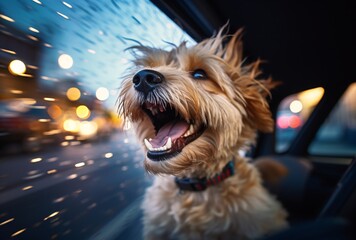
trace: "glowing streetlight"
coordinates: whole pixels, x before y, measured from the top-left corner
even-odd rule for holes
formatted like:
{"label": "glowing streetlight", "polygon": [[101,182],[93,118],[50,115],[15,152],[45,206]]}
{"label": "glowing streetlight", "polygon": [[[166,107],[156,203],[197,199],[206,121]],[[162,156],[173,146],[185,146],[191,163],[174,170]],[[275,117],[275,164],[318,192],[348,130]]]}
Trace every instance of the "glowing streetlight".
{"label": "glowing streetlight", "polygon": [[58,61],[59,66],[64,69],[68,69],[72,67],[73,65],[73,58],[69,55],[67,54],[63,54],[59,56]]}
{"label": "glowing streetlight", "polygon": [[20,75],[24,74],[26,70],[26,66],[22,61],[18,60],[15,60],[11,61],[8,68],[11,74],[12,73],[14,75]]}
{"label": "glowing streetlight", "polygon": [[295,101],[292,101],[289,107],[291,112],[296,113],[298,113],[302,111],[303,110],[303,106],[302,102],[298,100],[293,100]]}
{"label": "glowing streetlight", "polygon": [[81,105],[76,108],[76,113],[78,117],[82,119],[86,119],[90,117],[90,111],[88,107],[84,105]]}
{"label": "glowing streetlight", "polygon": [[81,95],[81,93],[79,89],[74,87],[70,88],[69,88],[66,93],[68,99],[72,101],[75,101],[79,99]]}
{"label": "glowing streetlight", "polygon": [[96,96],[98,100],[103,101],[107,100],[109,96],[109,92],[107,88],[101,87],[97,89],[96,92]]}

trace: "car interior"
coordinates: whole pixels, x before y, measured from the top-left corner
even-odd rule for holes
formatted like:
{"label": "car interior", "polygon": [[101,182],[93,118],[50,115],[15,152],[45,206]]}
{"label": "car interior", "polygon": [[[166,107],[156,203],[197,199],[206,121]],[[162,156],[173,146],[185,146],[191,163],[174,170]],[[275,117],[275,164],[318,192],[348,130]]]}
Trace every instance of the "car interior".
{"label": "car interior", "polygon": [[168,1],[152,0],[156,5],[196,39],[201,39],[211,36],[221,26],[228,22],[230,34],[242,27],[244,50],[247,62],[259,59],[265,60],[262,73],[282,83],[273,91],[270,103],[272,112],[277,115],[278,106],[285,97],[314,87],[323,87],[325,91],[322,98],[285,151],[277,153],[274,148],[276,141],[274,134],[260,134],[256,146],[250,154],[255,159],[267,156],[285,166],[288,171],[287,175],[272,185],[267,186],[271,192],[275,194],[289,212],[290,229],[276,236],[270,236],[265,239],[353,239],[355,235],[352,227],[355,223],[355,151],[347,156],[339,155],[335,148],[335,154],[323,155],[311,155],[308,150],[319,129],[346,90],[355,80],[355,73],[353,69],[355,65],[355,16],[351,10],[351,5],[345,1],[341,1],[330,3],[318,1],[233,1],[229,0],[211,1]]}
{"label": "car interior", "polygon": [[[222,26],[227,25],[226,34],[232,34],[242,28],[243,53],[246,64],[261,60],[262,78],[269,77],[279,83],[268,100],[276,125],[274,133],[259,133],[256,144],[246,154],[254,161],[266,159],[276,162],[285,169],[286,174],[272,183],[266,182],[265,186],[282,204],[288,213],[289,229],[262,238],[263,240],[296,239],[356,239],[356,37],[356,17],[354,5],[349,1],[330,1],[200,0],[146,0],[141,2],[152,4],[161,11],[194,41],[198,42],[215,34]],[[66,158],[52,154],[52,147],[40,147],[49,153],[37,155],[25,152],[17,162],[32,161],[23,169],[16,166],[12,146],[0,147],[0,176],[0,238],[3,230],[5,240],[11,237],[69,239],[142,239],[139,205],[144,191],[151,181],[144,173],[141,154],[129,135],[114,137],[116,145],[91,138],[102,134],[102,138],[113,138],[109,135],[125,130],[114,130],[112,113],[105,110],[104,104],[86,91],[82,91],[83,103],[93,109],[91,117],[79,119],[81,123],[91,124],[97,118],[111,128],[99,128],[99,120],[96,126],[98,134],[77,135],[68,127],[64,136],[58,135],[60,146]],[[74,66],[87,63],[98,58],[101,49],[104,54],[98,65],[89,65],[62,77],[66,79],[68,86],[53,85],[60,81],[47,72],[41,76],[41,81],[53,83],[49,90],[35,92],[42,97],[35,105],[53,106],[52,97],[63,110],[66,104],[72,111],[78,103],[64,96],[64,88],[74,87],[80,89],[88,86],[90,81],[98,86],[106,81],[119,82],[112,62],[118,62],[122,68],[127,62],[126,55],[117,60],[124,50],[116,46],[115,42],[129,44],[140,42],[140,38],[130,39],[131,34],[152,40],[156,33],[143,32],[144,19],[162,22],[164,17],[155,17],[156,10],[146,17],[144,12],[132,12],[125,10],[133,1],[108,0],[102,6],[94,1],[69,1],[57,4],[36,0],[26,2],[19,0],[16,4],[23,6],[15,20],[6,16],[9,3],[0,2],[0,70],[1,84],[6,80],[21,81],[25,89],[35,88],[27,76],[13,76],[8,72],[7,61],[15,56],[10,48],[22,47],[24,59],[36,63],[26,72],[38,77],[36,65],[42,55],[46,55],[43,63],[57,65],[57,61],[47,57],[64,53],[68,49],[78,56]],[[37,10],[38,16],[67,21],[68,17],[57,11],[65,9],[73,14],[72,23],[77,25],[71,29],[73,38],[56,40],[58,45],[57,49],[46,42],[69,32],[63,23],[44,24],[43,42],[26,37],[19,29],[27,29],[25,13]],[[47,113],[40,124],[52,125],[46,128],[46,132],[57,133],[60,125],[53,126]],[[40,148],[32,132],[26,135],[31,141],[26,143],[26,148]],[[42,181],[38,191],[35,182],[48,177],[55,182],[50,188]],[[136,24],[120,26],[123,13],[130,15],[129,20]],[[291,109],[291,103],[296,100],[305,107],[304,111]],[[44,169],[31,168],[37,163],[46,162]],[[0,100],[5,100],[8,106],[3,83]],[[121,27],[126,34],[109,34]],[[115,75],[114,80],[98,75],[98,68],[105,76]],[[76,117],[73,110],[73,115],[68,115],[69,124]],[[21,176],[20,182],[11,182],[16,175]],[[101,20],[100,14],[106,14],[110,19]],[[71,149],[75,145],[83,146],[80,150]],[[64,73],[71,66],[59,69]],[[20,218],[16,214],[22,215],[19,226],[16,221]],[[87,79],[78,83],[75,78]],[[99,168],[101,176],[94,174]],[[96,51],[86,46],[98,47]],[[82,46],[78,38],[86,42]],[[12,95],[16,95],[16,89],[12,89]],[[84,197],[88,191],[93,195]],[[21,38],[14,40],[17,33]],[[33,15],[31,21],[38,21]],[[1,144],[9,142],[8,137]],[[47,197],[50,201],[42,203]],[[37,35],[32,29],[30,34]]]}

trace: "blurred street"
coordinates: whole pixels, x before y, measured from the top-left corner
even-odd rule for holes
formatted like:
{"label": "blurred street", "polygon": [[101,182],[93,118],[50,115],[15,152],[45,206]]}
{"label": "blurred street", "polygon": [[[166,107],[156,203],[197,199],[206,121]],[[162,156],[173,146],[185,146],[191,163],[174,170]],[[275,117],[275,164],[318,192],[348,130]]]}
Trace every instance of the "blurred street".
{"label": "blurred street", "polygon": [[[140,211],[140,204],[145,188],[150,182],[150,178],[145,172],[142,165],[144,156],[131,132],[116,131],[107,141],[84,142],[72,141],[64,146],[52,147],[42,152],[0,156],[0,239],[9,239],[18,235],[23,239],[84,239],[88,238],[97,239],[109,238],[114,239],[139,239],[141,234]],[[104,226],[109,225],[111,230]]]}

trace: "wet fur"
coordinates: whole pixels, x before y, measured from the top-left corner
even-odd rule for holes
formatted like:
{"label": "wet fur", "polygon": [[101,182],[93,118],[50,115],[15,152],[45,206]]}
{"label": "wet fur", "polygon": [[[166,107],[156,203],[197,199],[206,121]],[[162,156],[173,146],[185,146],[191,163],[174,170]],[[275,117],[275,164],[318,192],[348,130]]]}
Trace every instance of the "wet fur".
{"label": "wet fur", "polygon": [[[183,148],[181,153],[166,161],[152,161],[146,157],[144,164],[147,171],[156,175],[153,185],[147,189],[142,207],[144,212],[144,234],[146,239],[252,239],[287,226],[285,212],[277,201],[262,187],[259,171],[237,152],[254,143],[257,130],[271,133],[274,124],[265,98],[269,95],[269,91],[275,84],[271,79],[257,80],[259,73],[259,61],[249,65],[243,65],[242,56],[241,32],[229,36],[223,35],[223,28],[217,35],[190,47],[183,43],[169,51],[140,45],[130,48],[135,57],[134,66],[123,82],[119,99],[119,109],[126,119],[132,122],[140,142],[155,135],[154,127],[141,107],[144,101],[173,106],[186,121],[193,120],[198,124],[206,126],[206,130],[200,137]],[[221,183],[202,192],[187,192],[181,193],[175,184],[174,177],[211,177],[218,173],[233,158],[235,162],[235,174]],[[159,88],[148,95],[146,99],[133,88],[132,76],[141,69],[150,69],[160,72],[166,79]],[[204,69],[208,76],[208,80],[194,80],[190,74],[197,69]]]}

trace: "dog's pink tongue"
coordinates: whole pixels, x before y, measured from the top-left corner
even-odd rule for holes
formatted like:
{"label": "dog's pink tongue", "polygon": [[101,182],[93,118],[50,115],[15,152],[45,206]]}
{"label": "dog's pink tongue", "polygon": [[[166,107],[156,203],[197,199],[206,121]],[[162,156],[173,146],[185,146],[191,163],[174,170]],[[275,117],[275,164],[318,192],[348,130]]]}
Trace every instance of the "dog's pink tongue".
{"label": "dog's pink tongue", "polygon": [[189,126],[188,122],[182,121],[173,121],[166,124],[162,127],[160,129],[157,134],[150,142],[154,148],[158,148],[164,146],[166,143],[169,137],[171,137],[172,141],[179,138],[180,137],[188,130]]}

